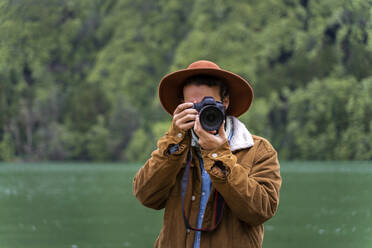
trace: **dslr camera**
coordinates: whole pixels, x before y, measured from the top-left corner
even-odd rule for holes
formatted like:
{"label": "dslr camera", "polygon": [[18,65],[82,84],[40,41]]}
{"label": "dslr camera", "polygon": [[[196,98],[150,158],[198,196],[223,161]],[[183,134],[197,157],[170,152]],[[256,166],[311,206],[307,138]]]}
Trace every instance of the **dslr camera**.
{"label": "dslr camera", "polygon": [[204,97],[202,101],[194,104],[193,107],[195,109],[199,112],[199,119],[202,126],[206,131],[214,131],[214,130],[218,131],[218,130],[222,124],[225,119],[225,109],[223,104],[219,101],[214,101],[213,97],[207,96],[205,97]]}

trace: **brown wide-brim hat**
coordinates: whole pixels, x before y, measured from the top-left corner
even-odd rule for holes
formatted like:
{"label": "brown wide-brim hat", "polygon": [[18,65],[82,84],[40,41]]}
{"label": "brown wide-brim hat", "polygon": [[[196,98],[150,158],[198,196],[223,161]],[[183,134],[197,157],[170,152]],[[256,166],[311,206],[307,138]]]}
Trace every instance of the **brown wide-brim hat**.
{"label": "brown wide-brim hat", "polygon": [[182,92],[182,88],[186,79],[195,75],[210,75],[216,77],[221,78],[227,86],[229,90],[229,105],[226,114],[238,117],[248,110],[253,100],[254,95],[253,90],[249,83],[244,79],[238,75],[222,69],[216,64],[210,61],[204,60],[200,60],[191,64],[185,69],[168,74],[161,79],[159,86],[159,95],[160,101],[163,107],[172,116],[177,106],[182,103],[179,97],[179,92]]}

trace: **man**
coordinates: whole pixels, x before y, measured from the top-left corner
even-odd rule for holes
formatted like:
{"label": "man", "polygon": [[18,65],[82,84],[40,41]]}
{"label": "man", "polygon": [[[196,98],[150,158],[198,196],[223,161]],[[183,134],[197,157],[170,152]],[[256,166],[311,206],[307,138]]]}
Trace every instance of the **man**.
{"label": "man", "polygon": [[[164,109],[174,117],[168,133],[158,141],[158,147],[134,178],[133,187],[134,194],[143,205],[156,209],[165,209],[163,226],[154,247],[195,247],[262,247],[264,230],[262,224],[274,215],[278,206],[281,181],[277,153],[267,140],[250,134],[245,125],[236,118],[248,110],[253,99],[253,91],[249,83],[236,74],[219,68],[216,64],[209,61],[201,60],[193,63],[186,69],[170,73],[163,78],[159,85],[159,98]],[[227,117],[217,131],[205,131],[200,123],[198,111],[192,105],[200,102],[207,96],[222,103],[226,110]]]}

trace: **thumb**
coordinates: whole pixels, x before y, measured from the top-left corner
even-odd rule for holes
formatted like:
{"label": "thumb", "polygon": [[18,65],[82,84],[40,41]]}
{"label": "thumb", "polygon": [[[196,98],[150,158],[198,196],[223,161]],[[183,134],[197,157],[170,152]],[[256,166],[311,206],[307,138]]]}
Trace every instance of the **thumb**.
{"label": "thumb", "polygon": [[225,120],[221,125],[218,132],[221,138],[226,138],[226,134],[224,128],[225,124]]}

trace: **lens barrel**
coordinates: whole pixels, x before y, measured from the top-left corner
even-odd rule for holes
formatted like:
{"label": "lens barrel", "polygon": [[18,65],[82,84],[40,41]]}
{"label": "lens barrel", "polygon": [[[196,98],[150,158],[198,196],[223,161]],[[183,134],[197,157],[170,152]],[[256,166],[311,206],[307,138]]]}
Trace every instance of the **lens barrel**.
{"label": "lens barrel", "polygon": [[199,119],[202,126],[206,131],[211,131],[218,130],[219,128],[222,124],[224,120],[224,114],[221,109],[215,106],[211,105],[208,105],[201,109],[201,110],[199,114]]}
{"label": "lens barrel", "polygon": [[202,126],[206,131],[214,131],[214,130],[218,131],[218,130],[222,124],[225,118],[225,108],[221,101],[215,101],[213,97],[209,96],[205,96],[202,101],[197,103],[194,103],[193,108],[197,110],[199,113],[199,119]]}

